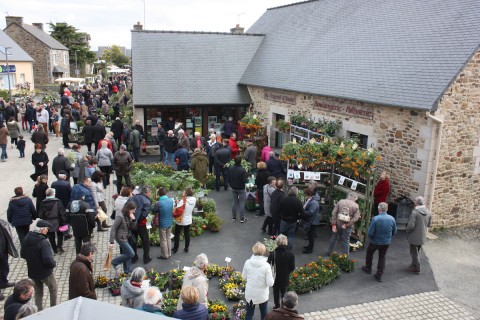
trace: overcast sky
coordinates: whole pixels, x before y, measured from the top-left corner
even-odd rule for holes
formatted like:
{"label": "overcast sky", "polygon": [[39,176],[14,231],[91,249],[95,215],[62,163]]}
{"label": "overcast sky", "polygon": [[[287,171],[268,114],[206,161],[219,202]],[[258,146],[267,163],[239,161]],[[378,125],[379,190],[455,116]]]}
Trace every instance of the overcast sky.
{"label": "overcast sky", "polygon": [[[91,37],[91,49],[96,51],[98,46],[109,45],[118,45],[130,48],[131,44],[130,30],[138,20],[145,25],[147,30],[207,31],[222,32],[227,32],[238,23],[247,29],[269,8],[283,5],[299,1],[291,0],[152,0],[66,0],[3,0],[1,5],[2,15],[19,16],[24,17],[24,23],[29,24],[40,22],[44,23],[44,30],[50,32],[47,22],[65,22],[76,27],[79,31],[89,33]],[[0,22],[0,26],[3,30],[6,24],[4,17]]]}

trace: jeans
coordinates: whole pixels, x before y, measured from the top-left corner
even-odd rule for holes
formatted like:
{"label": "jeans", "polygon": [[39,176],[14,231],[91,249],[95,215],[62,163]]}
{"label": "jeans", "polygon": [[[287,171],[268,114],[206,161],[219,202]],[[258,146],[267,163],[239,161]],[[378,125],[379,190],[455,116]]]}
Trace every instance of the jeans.
{"label": "jeans", "polygon": [[139,161],[140,149],[139,147],[137,148],[134,147],[133,150],[133,157],[135,162],[138,162]]}
{"label": "jeans", "polygon": [[333,233],[331,237],[327,253],[329,255],[332,253],[338,239],[340,237],[342,238],[341,242],[342,252],[340,253],[344,254],[349,255],[349,242],[351,233],[353,228],[352,227],[348,227],[344,229],[340,226],[337,226],[337,232]]}
{"label": "jeans", "polygon": [[173,169],[174,167],[174,153],[171,153],[165,150],[165,158],[164,163],[171,166]]}
{"label": "jeans", "polygon": [[112,166],[99,166],[100,171],[103,173],[104,173],[104,175],[102,179],[103,181],[103,185],[105,189],[110,183],[110,175],[112,168]]}
{"label": "jeans", "polygon": [[314,242],[316,233],[316,227],[315,225],[311,225],[307,233],[308,241],[308,250],[313,250],[314,246]]}
{"label": "jeans", "polygon": [[245,218],[245,209],[246,191],[244,190],[240,190],[232,189],[232,218],[236,218],[236,214],[238,209],[240,210],[240,218],[243,219]]}
{"label": "jeans", "polygon": [[90,242],[91,238],[91,237],[89,234],[88,236],[82,237],[75,237],[74,240],[75,244],[76,254],[79,254],[82,246],[82,244],[89,242]]}
{"label": "jeans", "polygon": [[19,149],[20,157],[25,157],[25,150],[26,149],[23,148]]}
{"label": "jeans", "polygon": [[131,181],[130,176],[129,174],[123,175],[118,175],[117,173],[117,193],[120,194],[120,192],[123,186],[122,181],[122,177],[125,181],[125,185],[127,186],[131,186]]}
{"label": "jeans", "polygon": [[3,160],[7,158],[6,145],[7,144],[0,144],[1,150],[2,148],[1,153],[1,160]]}
{"label": "jeans", "polygon": [[160,149],[159,156],[160,158],[159,159],[160,163],[163,159],[164,153],[164,145],[159,145],[159,151]]}
{"label": "jeans", "polygon": [[420,263],[419,256],[422,245],[416,245],[410,244],[410,252],[412,259],[412,263],[410,264],[414,267],[419,269],[420,267]]}
{"label": "jeans", "polygon": [[35,120],[30,120],[28,121],[29,127],[29,132],[31,132],[35,122],[33,121]]}
{"label": "jeans", "polygon": [[15,227],[17,234],[18,235],[20,244],[24,241],[23,240],[29,231],[30,227],[29,225],[24,225],[26,226],[17,226]]}
{"label": "jeans", "polygon": [[263,223],[262,230],[267,232],[268,235],[273,235],[272,228],[273,230],[273,218],[269,216],[266,216],[264,221]]}
{"label": "jeans", "polygon": [[159,228],[160,246],[161,252],[161,256],[164,258],[169,258],[171,255],[171,227],[169,228]]}
{"label": "jeans", "polygon": [[215,187],[218,192],[220,189],[220,176],[223,176],[224,185],[224,189],[225,191],[228,190],[228,178],[227,171],[226,169],[216,168],[215,167],[215,172],[216,178]]}
{"label": "jeans", "polygon": [[283,220],[281,220],[280,225],[280,233],[286,235],[288,239],[288,248],[292,250],[295,234],[297,222],[287,222]]}
{"label": "jeans", "polygon": [[272,235],[277,235],[279,234],[281,219],[280,217],[272,217]]}
{"label": "jeans", "polygon": [[273,286],[274,304],[275,308],[278,308],[282,306],[284,304],[280,302],[283,298],[287,290],[288,284],[281,286],[277,284],[274,284]]}
{"label": "jeans", "polygon": [[49,275],[49,276],[42,280],[32,279],[34,285],[35,293],[35,303],[39,311],[43,310],[43,295],[44,283],[48,287],[50,295],[50,307],[56,306],[57,300],[57,293],[58,289],[56,280],[53,273]]}
{"label": "jeans", "polygon": [[[136,241],[139,235],[142,241],[143,257],[143,261],[145,262],[150,259],[150,253],[149,255],[150,250],[150,246],[148,230],[147,230],[146,226],[142,226],[138,225],[136,231],[132,231],[135,241]],[[136,249],[134,247],[135,254],[134,258],[139,256],[136,254]]]}
{"label": "jeans", "polygon": [[123,268],[125,273],[130,273],[132,270],[132,264],[131,260],[135,255],[135,253],[133,249],[127,241],[124,242],[118,242],[122,252],[122,254],[112,260],[112,265],[115,269],[115,267],[120,264],[123,264]]}
{"label": "jeans", "polygon": [[373,256],[375,251],[378,250],[379,254],[379,256],[377,266],[377,270],[376,274],[380,276],[382,276],[384,272],[386,259],[386,254],[389,247],[389,245],[379,245],[371,243],[370,242],[367,248],[366,259],[366,266],[368,270],[372,270],[372,264]]}
{"label": "jeans", "polygon": [[[250,301],[251,302],[247,302],[247,305],[246,320],[253,320],[253,317],[255,309],[255,305]],[[265,317],[267,313],[268,300],[264,302],[259,304],[260,313],[261,315],[260,319],[263,320]]]}
{"label": "jeans", "polygon": [[190,240],[190,234],[189,230],[191,225],[181,226],[177,224],[175,227],[174,240],[174,245],[173,250],[174,252],[178,251],[179,244],[181,231],[183,230],[184,232],[185,243],[185,247],[183,248],[187,249],[189,248]]}
{"label": "jeans", "polygon": [[[62,248],[63,244],[64,236],[62,232],[58,231],[56,232],[49,232],[48,231],[47,236],[54,252],[57,253],[58,253],[58,248]],[[55,235],[57,238],[57,243],[55,240]]]}
{"label": "jeans", "polygon": [[16,147],[17,143],[18,138],[11,138],[11,145],[15,145]]}

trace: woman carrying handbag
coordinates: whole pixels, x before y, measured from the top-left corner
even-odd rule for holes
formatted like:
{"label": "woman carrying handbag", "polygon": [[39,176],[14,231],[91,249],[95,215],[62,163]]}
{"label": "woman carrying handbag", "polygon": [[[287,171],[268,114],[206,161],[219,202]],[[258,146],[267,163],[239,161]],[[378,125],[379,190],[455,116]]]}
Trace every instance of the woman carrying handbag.
{"label": "woman carrying handbag", "polygon": [[178,201],[177,199],[176,209],[175,212],[184,207],[183,214],[179,220],[179,217],[175,218],[176,222],[174,237],[174,246],[172,250],[174,254],[178,251],[179,244],[181,231],[184,230],[185,243],[184,252],[189,252],[190,236],[189,230],[192,223],[192,214],[196,203],[196,199],[193,195],[192,187],[191,189],[190,187],[185,189],[182,200]]}
{"label": "woman carrying handbag", "polygon": [[135,227],[136,223],[134,214],[136,209],[136,206],[134,202],[126,202],[121,212],[116,212],[115,221],[110,231],[109,248],[112,248],[114,244],[114,239],[119,244],[122,254],[119,256],[113,259],[111,263],[115,270],[118,265],[123,264],[124,273],[130,273],[132,270],[132,259],[135,255],[134,251],[129,242],[129,240],[131,229]]}
{"label": "woman carrying handbag", "polygon": [[280,302],[283,297],[286,293],[289,282],[290,273],[295,269],[295,257],[292,251],[288,247],[288,239],[285,235],[281,234],[276,238],[277,248],[272,252],[271,252],[268,258],[268,263],[270,263],[275,270],[275,275],[273,287],[274,305],[274,309],[281,308]]}

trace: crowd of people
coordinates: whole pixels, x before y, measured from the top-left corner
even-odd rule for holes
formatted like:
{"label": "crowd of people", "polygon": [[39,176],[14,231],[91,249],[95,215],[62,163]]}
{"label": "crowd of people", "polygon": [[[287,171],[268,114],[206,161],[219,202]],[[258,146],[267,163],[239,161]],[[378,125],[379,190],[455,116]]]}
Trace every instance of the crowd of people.
{"label": "crowd of people", "polygon": [[[162,314],[162,294],[158,288],[141,289],[145,268],[132,268],[139,258],[137,240],[141,239],[143,264],[151,262],[149,231],[151,227],[159,230],[160,254],[157,259],[169,259],[179,250],[182,231],[184,236],[184,253],[190,250],[190,227],[197,200],[191,188],[186,188],[179,199],[170,197],[164,187],[154,190],[148,186],[133,187],[130,178],[131,163],[139,160],[141,142],[146,137],[138,119],[131,128],[120,120],[119,104],[127,104],[126,94],[113,106],[108,105],[110,95],[128,89],[129,78],[118,77],[104,84],[96,83],[90,87],[72,92],[62,85],[60,105],[55,105],[22,101],[18,107],[12,102],[0,101],[0,140],[2,162],[7,160],[8,135],[12,149],[16,145],[21,159],[25,157],[25,141],[21,131],[29,131],[35,150],[31,156],[34,172],[30,177],[35,183],[32,194],[36,203],[17,186],[7,208],[7,222],[0,220],[0,289],[14,286],[14,291],[5,304],[5,320],[42,310],[44,284],[50,292],[50,306],[56,305],[58,287],[53,271],[56,266],[54,255],[64,253],[64,240],[73,239],[77,256],[70,266],[69,300],[79,296],[96,299],[93,277],[93,261],[96,250],[94,242],[94,228],[99,232],[111,231],[108,241],[110,249],[117,241],[121,253],[112,260],[112,267],[120,274],[120,267],[132,276],[122,285],[122,305],[152,313]],[[259,151],[252,140],[244,139],[245,149],[240,148],[236,133],[242,134],[230,119],[219,133],[210,130],[206,138],[197,133],[190,139],[181,127],[170,126],[175,121],[171,118],[164,123],[158,123],[157,142],[160,148],[160,161],[180,171],[188,169],[205,188],[207,173],[215,174],[215,191],[232,189],[232,222],[246,223],[245,206],[248,177],[255,176],[259,209],[257,216],[264,218],[260,229],[276,239],[278,248],[267,257],[265,246],[258,242],[252,248],[253,256],[245,262],[242,274],[246,280],[245,297],[247,304],[247,319],[253,319],[255,305],[259,306],[262,319],[302,318],[295,310],[298,298],[294,292],[287,292],[289,277],[295,266],[295,257],[292,250],[297,229],[304,230],[307,242],[302,253],[313,253],[317,228],[322,212],[320,204],[321,191],[315,182],[308,183],[303,203],[299,198],[297,186],[286,188],[286,169],[267,143]],[[375,280],[381,281],[385,266],[386,251],[396,231],[395,219],[386,214],[388,207],[385,202],[389,191],[388,176],[384,172],[375,191],[375,215],[368,232],[370,241],[363,270],[371,274],[374,251],[380,251]],[[185,276],[180,299],[174,316],[179,319],[208,319],[207,304],[208,281],[205,274],[209,259],[201,253]],[[331,217],[332,236],[327,251],[330,256],[339,240],[342,253],[348,255],[350,235],[361,214],[353,191],[335,205]],[[412,263],[407,271],[416,274],[420,273],[419,253],[432,218],[419,196],[408,227]],[[20,241],[20,256],[26,260],[29,278],[14,283],[9,280],[8,254],[18,257],[9,226],[14,227]],[[76,120],[86,121],[82,131],[86,154],[81,153],[82,146],[69,141],[70,123]],[[49,134],[62,138],[63,148],[57,149],[57,155],[51,162],[45,150],[49,142]],[[116,176],[116,193],[113,208],[107,208],[106,191],[114,171]],[[268,314],[269,287],[273,287],[274,309]],[[115,119],[108,133],[102,117]],[[108,225],[107,213],[112,211],[113,225]],[[248,172],[242,165],[243,159],[252,167]],[[65,149],[70,149],[74,158],[65,156]],[[27,303],[34,295],[35,307]],[[146,219],[151,215],[155,216],[152,222]],[[37,219],[32,231],[30,225]],[[0,301],[6,298],[0,292]],[[171,239],[173,225],[173,246]]]}

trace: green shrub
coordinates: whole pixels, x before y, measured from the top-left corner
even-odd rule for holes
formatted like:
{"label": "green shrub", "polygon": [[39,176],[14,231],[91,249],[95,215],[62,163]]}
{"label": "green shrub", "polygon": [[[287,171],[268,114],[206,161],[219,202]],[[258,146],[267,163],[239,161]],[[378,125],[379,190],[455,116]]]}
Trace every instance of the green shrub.
{"label": "green shrub", "polygon": [[216,203],[214,199],[210,198],[204,198],[202,199],[203,211],[206,213],[216,213]]}

